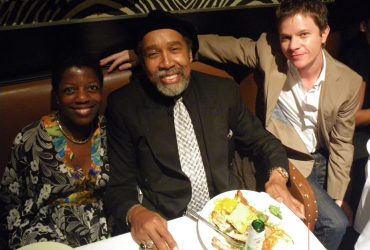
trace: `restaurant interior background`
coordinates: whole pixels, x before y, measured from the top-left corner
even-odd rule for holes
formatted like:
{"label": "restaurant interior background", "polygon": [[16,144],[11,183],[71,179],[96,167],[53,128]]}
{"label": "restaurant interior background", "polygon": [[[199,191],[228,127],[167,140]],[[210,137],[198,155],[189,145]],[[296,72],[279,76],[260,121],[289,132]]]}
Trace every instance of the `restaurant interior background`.
{"label": "restaurant interior background", "polygon": [[[246,0],[144,0],[137,1],[133,0],[98,1],[80,0],[35,0],[31,1],[19,0],[1,0],[0,8],[0,84],[5,85],[18,83],[49,76],[53,58],[58,52],[67,47],[76,50],[83,50],[97,56],[102,57],[123,49],[132,48],[132,35],[140,26],[140,19],[148,12],[153,9],[162,9],[180,14],[185,18],[192,21],[196,24],[200,34],[215,33],[224,35],[245,36],[257,38],[262,31],[270,31],[274,29],[274,12],[279,1],[275,0],[262,0],[258,1]],[[333,32],[345,30],[356,21],[357,2],[364,0],[326,0],[330,13],[330,25]]]}

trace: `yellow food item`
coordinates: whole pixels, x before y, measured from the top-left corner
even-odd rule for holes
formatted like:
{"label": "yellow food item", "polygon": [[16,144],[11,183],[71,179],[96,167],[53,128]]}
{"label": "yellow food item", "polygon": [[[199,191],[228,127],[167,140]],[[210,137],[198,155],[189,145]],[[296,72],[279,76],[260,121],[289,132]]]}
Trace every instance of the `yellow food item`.
{"label": "yellow food item", "polygon": [[221,200],[219,200],[216,204],[216,205],[214,209],[215,212],[227,212],[225,213],[229,214],[235,209],[238,204],[238,201],[235,199],[225,198]]}

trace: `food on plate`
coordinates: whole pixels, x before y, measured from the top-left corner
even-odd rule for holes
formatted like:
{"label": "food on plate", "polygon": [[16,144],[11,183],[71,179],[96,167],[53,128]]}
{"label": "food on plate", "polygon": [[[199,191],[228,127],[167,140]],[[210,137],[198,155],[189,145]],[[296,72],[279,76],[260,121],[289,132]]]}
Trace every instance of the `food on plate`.
{"label": "food on plate", "polygon": [[282,214],[280,208],[280,207],[272,205],[270,205],[269,208],[270,213],[274,215],[280,219],[282,219]]}
{"label": "food on plate", "polygon": [[[264,211],[260,211],[253,207],[243,195],[239,189],[233,198],[225,198],[217,200],[213,210],[210,215],[210,221],[218,227],[222,231],[237,240],[247,243],[248,241],[248,235],[252,228],[252,222],[257,221],[264,224],[264,236],[262,248],[264,250],[274,249],[279,241],[283,241],[292,244],[293,242],[291,237],[282,229],[280,227],[283,216],[279,206],[271,205]],[[212,240],[212,246],[218,249],[226,250],[239,249],[234,247],[222,238],[215,236]],[[247,244],[244,249],[248,249]]]}

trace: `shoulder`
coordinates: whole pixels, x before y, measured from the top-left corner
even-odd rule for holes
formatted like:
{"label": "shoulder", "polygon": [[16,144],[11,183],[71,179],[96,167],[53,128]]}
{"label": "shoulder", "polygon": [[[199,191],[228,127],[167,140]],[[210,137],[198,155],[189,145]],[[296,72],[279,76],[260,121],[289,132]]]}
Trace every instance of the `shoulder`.
{"label": "shoulder", "polygon": [[332,74],[335,73],[331,70],[330,69],[334,66],[335,70],[340,83],[341,81],[343,84],[350,85],[355,88],[359,88],[361,86],[362,82],[362,77],[348,66],[332,57],[326,52],[325,54],[327,62],[327,74]]}
{"label": "shoulder", "polygon": [[140,91],[140,78],[138,77],[136,77],[132,79],[131,80],[128,84],[119,88],[109,94],[108,99],[109,100],[114,100],[121,99],[124,97],[128,97],[135,93]]}
{"label": "shoulder", "polygon": [[197,96],[205,103],[211,103],[222,100],[223,104],[227,105],[227,103],[232,103],[237,101],[240,96],[239,85],[233,80],[228,78],[224,78],[193,71],[191,75],[191,79],[192,89],[194,89]]}
{"label": "shoulder", "polygon": [[198,71],[192,70],[191,77],[191,82],[195,83],[197,88],[207,89],[207,90],[211,92],[215,91],[224,90],[234,89],[238,87],[238,85],[233,79],[224,77],[221,77],[200,72]]}

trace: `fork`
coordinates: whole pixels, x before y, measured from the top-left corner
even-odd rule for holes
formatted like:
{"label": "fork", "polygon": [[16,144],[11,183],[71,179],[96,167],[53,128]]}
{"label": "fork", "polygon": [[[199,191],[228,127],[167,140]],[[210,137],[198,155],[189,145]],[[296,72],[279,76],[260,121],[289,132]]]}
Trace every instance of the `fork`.
{"label": "fork", "polygon": [[219,229],[218,227],[211,223],[206,219],[200,215],[196,212],[188,208],[185,214],[189,217],[191,218],[202,222],[222,236],[223,236],[228,243],[233,246],[239,248],[244,248],[245,246],[245,242],[240,241],[233,238]]}

